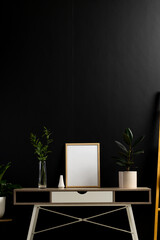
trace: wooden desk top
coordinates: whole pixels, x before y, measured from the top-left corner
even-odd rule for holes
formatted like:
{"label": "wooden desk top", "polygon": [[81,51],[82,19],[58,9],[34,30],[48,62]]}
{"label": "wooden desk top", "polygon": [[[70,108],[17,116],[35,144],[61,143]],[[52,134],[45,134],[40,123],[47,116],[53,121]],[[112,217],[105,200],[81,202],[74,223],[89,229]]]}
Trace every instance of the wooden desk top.
{"label": "wooden desk top", "polygon": [[[46,188],[42,189],[36,188],[28,188],[14,189],[14,205],[56,205],[54,206],[62,205],[62,203],[56,203],[56,204],[52,202],[52,196],[59,193],[63,195],[62,198],[65,199],[68,195],[68,193],[73,196],[77,193],[81,195],[91,195],[94,191],[96,195],[102,195],[102,193],[106,194],[106,196],[110,194],[112,195],[112,200],[109,204],[151,204],[151,189],[147,187],[140,187],[132,189],[124,188],[120,188],[116,187],[112,188],[107,188],[103,187],[105,188]],[[91,205],[95,204],[93,203],[93,201]],[[71,200],[72,202],[72,198],[71,196]],[[76,205],[78,202],[74,204]],[[82,204],[84,205],[84,201]],[[81,198],[80,196],[79,199]]]}
{"label": "wooden desk top", "polygon": [[75,188],[69,187],[71,188],[46,188],[42,189],[38,188],[26,188],[14,189],[14,192],[44,192],[61,191],[151,191],[151,188],[145,187],[129,188],[110,187],[108,188],[105,187],[101,188]]}

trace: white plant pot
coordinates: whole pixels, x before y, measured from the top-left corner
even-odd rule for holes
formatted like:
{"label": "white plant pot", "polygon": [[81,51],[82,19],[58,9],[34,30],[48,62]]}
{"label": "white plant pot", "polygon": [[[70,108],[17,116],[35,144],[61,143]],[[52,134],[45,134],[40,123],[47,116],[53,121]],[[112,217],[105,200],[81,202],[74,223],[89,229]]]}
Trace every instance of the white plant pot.
{"label": "white plant pot", "polygon": [[122,188],[137,188],[137,171],[120,171],[119,174],[119,187]]}
{"label": "white plant pot", "polygon": [[5,212],[6,198],[7,197],[0,197],[0,218],[2,218]]}

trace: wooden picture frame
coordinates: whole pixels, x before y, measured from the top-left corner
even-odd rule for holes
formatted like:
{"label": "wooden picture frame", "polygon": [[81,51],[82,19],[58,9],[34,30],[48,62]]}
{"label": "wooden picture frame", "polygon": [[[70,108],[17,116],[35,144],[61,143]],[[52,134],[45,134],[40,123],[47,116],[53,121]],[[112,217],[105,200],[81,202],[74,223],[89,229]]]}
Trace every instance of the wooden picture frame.
{"label": "wooden picture frame", "polygon": [[100,187],[100,143],[66,143],[65,146],[65,151],[66,177],[66,187]]}

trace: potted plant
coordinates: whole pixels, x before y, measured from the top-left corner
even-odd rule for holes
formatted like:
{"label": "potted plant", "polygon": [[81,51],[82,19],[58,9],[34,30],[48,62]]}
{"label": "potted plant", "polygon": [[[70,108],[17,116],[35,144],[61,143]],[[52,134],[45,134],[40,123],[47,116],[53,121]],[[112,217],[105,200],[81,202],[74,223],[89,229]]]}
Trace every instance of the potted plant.
{"label": "potted plant", "polygon": [[115,142],[119,149],[118,155],[117,157],[113,157],[118,161],[116,163],[120,166],[124,168],[125,171],[119,171],[119,187],[124,188],[136,188],[137,186],[137,171],[131,171],[131,168],[134,166],[135,162],[135,160],[134,162],[136,156],[144,153],[144,150],[137,150],[137,146],[144,140],[144,136],[141,136],[137,138],[134,140],[133,134],[130,128],[126,128],[123,133],[123,143],[116,141]]}
{"label": "potted plant", "polygon": [[36,154],[39,161],[39,176],[38,187],[41,188],[46,188],[47,186],[47,174],[46,165],[46,161],[48,157],[48,154],[52,152],[49,150],[49,146],[53,141],[54,140],[50,138],[51,136],[51,132],[45,127],[44,126],[43,133],[41,141],[35,134],[31,133],[30,136],[31,143],[35,149],[35,151],[34,153]]}
{"label": "potted plant", "polygon": [[3,180],[3,177],[8,168],[12,165],[11,164],[10,162],[5,165],[4,164],[0,164],[0,218],[2,218],[5,212],[6,198],[7,197],[13,193],[13,189],[21,187],[18,185],[14,185],[16,184],[9,183],[5,180]]}

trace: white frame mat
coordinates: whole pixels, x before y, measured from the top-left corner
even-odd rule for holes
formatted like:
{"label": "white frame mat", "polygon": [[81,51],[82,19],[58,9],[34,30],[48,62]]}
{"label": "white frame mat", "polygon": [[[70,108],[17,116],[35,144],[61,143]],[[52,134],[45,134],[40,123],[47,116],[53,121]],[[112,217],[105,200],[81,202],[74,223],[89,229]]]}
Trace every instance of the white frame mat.
{"label": "white frame mat", "polygon": [[66,187],[100,187],[100,143],[66,143],[65,146],[65,151],[66,171]]}

